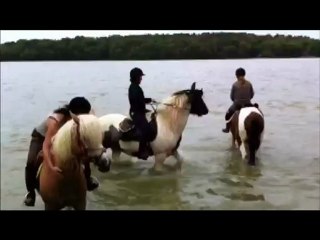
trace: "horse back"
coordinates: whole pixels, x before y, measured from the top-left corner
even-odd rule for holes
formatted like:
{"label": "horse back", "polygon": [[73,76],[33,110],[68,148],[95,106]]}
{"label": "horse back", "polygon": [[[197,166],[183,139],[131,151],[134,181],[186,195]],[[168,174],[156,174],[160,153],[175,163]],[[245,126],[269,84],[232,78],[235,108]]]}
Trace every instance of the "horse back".
{"label": "horse back", "polygon": [[249,143],[249,145],[254,145],[255,147],[253,148],[257,149],[260,145],[264,128],[264,118],[260,110],[254,107],[247,107],[249,108],[244,108],[240,110],[239,117],[239,124],[238,122],[239,130],[239,134],[241,138],[242,141],[245,141]]}
{"label": "horse back", "polygon": [[230,129],[232,134],[235,140],[236,139],[239,137],[239,127],[238,129],[239,115],[240,111],[239,110],[235,112],[232,117],[230,124],[231,124]]}

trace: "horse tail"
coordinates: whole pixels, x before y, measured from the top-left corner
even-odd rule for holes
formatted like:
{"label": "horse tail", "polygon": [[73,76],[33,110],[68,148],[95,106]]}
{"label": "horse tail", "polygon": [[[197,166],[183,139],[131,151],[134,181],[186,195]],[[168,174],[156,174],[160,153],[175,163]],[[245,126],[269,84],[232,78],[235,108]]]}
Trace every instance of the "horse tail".
{"label": "horse tail", "polygon": [[245,127],[247,132],[249,151],[249,164],[254,165],[255,165],[255,154],[258,149],[259,149],[261,142],[261,135],[264,129],[264,121],[263,117],[259,114],[255,112],[251,112],[248,116],[245,121]]}

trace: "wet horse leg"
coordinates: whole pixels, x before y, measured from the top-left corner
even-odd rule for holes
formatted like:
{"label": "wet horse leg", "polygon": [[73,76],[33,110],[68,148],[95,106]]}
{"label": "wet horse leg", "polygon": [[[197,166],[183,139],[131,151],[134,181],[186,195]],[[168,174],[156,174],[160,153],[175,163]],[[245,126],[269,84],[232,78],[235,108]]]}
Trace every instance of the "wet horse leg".
{"label": "wet horse leg", "polygon": [[61,208],[63,207],[55,204],[51,204],[45,203],[45,210],[48,211],[55,211],[63,209]]}
{"label": "wet horse leg", "polygon": [[176,159],[177,161],[175,165],[176,170],[180,172],[181,173],[182,166],[183,160],[184,162],[183,156],[178,152],[180,151],[176,150],[173,155]]}
{"label": "wet horse leg", "polygon": [[241,142],[240,136],[237,136],[236,138],[237,148],[240,148]]}
{"label": "wet horse leg", "polygon": [[119,162],[120,161],[120,157],[121,153],[119,150],[113,149],[112,152],[112,160],[115,162]]}
{"label": "wet horse leg", "polygon": [[237,147],[236,144],[236,140],[234,132],[232,132],[232,148],[236,148]]}
{"label": "wet horse leg", "polygon": [[155,163],[153,167],[153,169],[157,172],[162,172],[163,168],[163,164],[166,158],[166,154],[164,153],[159,154],[155,155]]}
{"label": "wet horse leg", "polygon": [[73,205],[74,210],[86,210],[86,200],[85,198],[78,201],[78,202]]}

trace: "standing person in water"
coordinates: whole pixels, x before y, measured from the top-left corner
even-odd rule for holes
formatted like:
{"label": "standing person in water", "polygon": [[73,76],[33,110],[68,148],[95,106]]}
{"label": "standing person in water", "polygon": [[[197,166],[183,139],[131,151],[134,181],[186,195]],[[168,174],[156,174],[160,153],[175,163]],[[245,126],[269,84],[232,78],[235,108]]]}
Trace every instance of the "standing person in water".
{"label": "standing person in water", "polygon": [[[235,73],[237,80],[232,86],[230,94],[230,97],[233,102],[233,103],[228,110],[225,116],[225,120],[227,121],[231,118],[235,111],[239,110],[240,109],[245,106],[250,106],[252,105],[251,100],[253,98],[254,94],[254,90],[252,85],[251,82],[244,78],[246,74],[245,69],[241,68],[238,68]],[[230,125],[228,121],[226,124],[226,128],[222,130],[224,133],[228,133],[230,129]]]}
{"label": "standing person in water", "polygon": [[[87,114],[91,112],[91,106],[88,100],[83,97],[76,97],[71,100],[69,104],[55,110],[39,125],[33,130],[28,154],[27,163],[25,169],[25,179],[26,187],[28,192],[25,198],[24,202],[26,206],[34,206],[35,204],[36,193],[35,192],[37,182],[36,177],[37,172],[42,162],[36,157],[42,149],[43,151],[44,158],[48,159],[49,164],[51,169],[57,172],[61,172],[61,170],[54,164],[53,160],[50,156],[51,139],[66,122],[71,119],[70,111],[71,112],[76,115],[83,114]],[[87,189],[91,191],[98,187],[98,183],[91,177],[91,171],[89,163],[85,165],[84,171],[87,183]]]}

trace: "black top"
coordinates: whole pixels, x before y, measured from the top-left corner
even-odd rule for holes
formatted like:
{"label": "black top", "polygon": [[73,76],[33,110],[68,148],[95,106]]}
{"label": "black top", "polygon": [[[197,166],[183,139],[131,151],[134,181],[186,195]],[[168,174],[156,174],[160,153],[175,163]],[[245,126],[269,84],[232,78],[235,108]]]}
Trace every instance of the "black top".
{"label": "black top", "polygon": [[129,94],[128,92],[130,107],[130,113],[140,113],[145,114],[146,112],[146,108],[145,104],[151,102],[151,98],[145,98],[144,95],[142,88],[136,83],[131,83],[130,87],[129,88]]}

